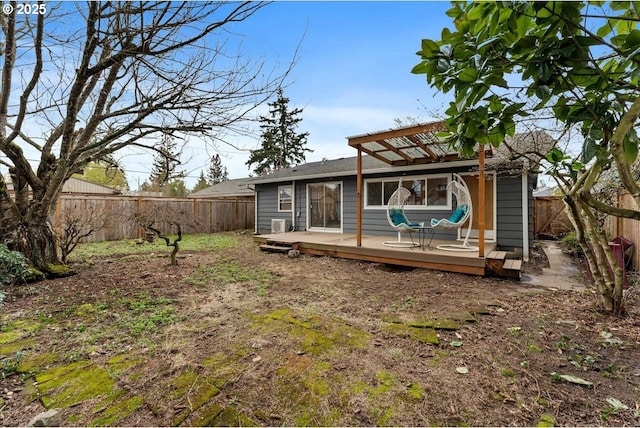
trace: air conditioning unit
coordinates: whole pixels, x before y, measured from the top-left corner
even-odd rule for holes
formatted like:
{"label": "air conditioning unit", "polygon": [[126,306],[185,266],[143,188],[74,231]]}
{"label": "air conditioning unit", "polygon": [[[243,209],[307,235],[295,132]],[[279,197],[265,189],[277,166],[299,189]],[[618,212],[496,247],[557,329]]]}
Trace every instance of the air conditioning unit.
{"label": "air conditioning unit", "polygon": [[290,220],[286,219],[272,219],[271,222],[271,233],[273,234],[284,233],[288,231],[289,231],[290,225]]}

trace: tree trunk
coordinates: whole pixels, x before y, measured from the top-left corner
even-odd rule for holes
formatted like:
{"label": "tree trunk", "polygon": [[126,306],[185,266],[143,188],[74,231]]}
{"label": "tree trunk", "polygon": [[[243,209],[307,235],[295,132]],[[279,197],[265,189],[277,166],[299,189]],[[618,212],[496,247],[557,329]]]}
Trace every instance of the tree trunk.
{"label": "tree trunk", "polygon": [[18,251],[24,254],[29,260],[33,267],[44,273],[47,277],[62,277],[72,275],[72,271],[61,263],[58,255],[55,235],[50,223],[47,219],[39,219],[39,221],[23,222],[25,221],[12,222],[8,224],[3,224],[0,228],[0,235],[6,237],[12,237],[4,240],[9,244],[10,249]]}

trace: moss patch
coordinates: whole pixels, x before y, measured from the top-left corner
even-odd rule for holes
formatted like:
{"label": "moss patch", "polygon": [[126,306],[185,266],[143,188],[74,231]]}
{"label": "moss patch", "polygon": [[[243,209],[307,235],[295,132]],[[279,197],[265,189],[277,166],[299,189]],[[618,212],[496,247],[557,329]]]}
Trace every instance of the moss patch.
{"label": "moss patch", "polygon": [[74,275],[77,273],[67,266],[62,264],[49,264],[43,270],[47,277],[52,278],[62,278]]}
{"label": "moss patch", "polygon": [[231,406],[226,408],[220,413],[212,420],[210,425],[215,426],[230,426],[234,427],[251,426],[256,426],[256,424],[244,414],[239,412],[235,407]]}
{"label": "moss patch", "polygon": [[413,327],[403,324],[388,324],[382,328],[383,331],[398,336],[412,339],[423,343],[427,343],[437,345],[439,341],[436,331],[433,328]]}
{"label": "moss patch", "polygon": [[19,363],[17,370],[20,373],[35,373],[40,372],[47,368],[52,364],[59,360],[59,356],[54,353],[45,353],[47,354],[35,355],[29,355]]}
{"label": "moss patch", "polygon": [[9,355],[18,352],[30,349],[35,345],[35,339],[30,338],[28,339],[18,340],[6,344],[0,347],[0,355]]}
{"label": "moss patch", "polygon": [[105,410],[101,412],[101,415],[91,421],[89,425],[92,426],[111,426],[115,425],[126,417],[133,413],[144,404],[144,399],[140,396],[136,396],[118,401],[108,406]]}
{"label": "moss patch", "polygon": [[97,366],[90,361],[85,360],[51,369],[36,375],[37,385],[43,405],[48,409],[55,407],[68,407],[88,399],[111,393],[115,383],[104,368]]}
{"label": "moss patch", "polygon": [[[24,332],[20,331],[9,331],[1,333],[0,334],[0,345],[13,342],[23,337],[24,336]],[[1,349],[0,347],[0,351],[1,353]]]}
{"label": "moss patch", "polygon": [[428,328],[446,330],[456,330],[460,328],[457,323],[454,319],[442,318],[444,319],[420,320],[410,321],[408,324],[409,327],[420,328]]}
{"label": "moss patch", "polygon": [[411,383],[407,389],[407,394],[410,398],[415,400],[418,401],[422,399],[424,395],[424,391],[422,387],[417,383]]}
{"label": "moss patch", "polygon": [[172,394],[173,398],[183,400],[185,409],[173,419],[172,424],[174,426],[180,425],[189,415],[200,408],[221,391],[206,378],[191,370],[187,370],[182,374],[171,382],[171,386],[174,388]]}
{"label": "moss patch", "polygon": [[370,334],[350,326],[338,318],[332,318],[316,315],[295,314],[291,309],[280,309],[263,316],[253,316],[256,327],[262,327],[272,332],[285,333],[298,339],[299,346],[302,351],[315,355],[319,355],[335,348],[345,346],[357,348],[362,348],[370,338]]}

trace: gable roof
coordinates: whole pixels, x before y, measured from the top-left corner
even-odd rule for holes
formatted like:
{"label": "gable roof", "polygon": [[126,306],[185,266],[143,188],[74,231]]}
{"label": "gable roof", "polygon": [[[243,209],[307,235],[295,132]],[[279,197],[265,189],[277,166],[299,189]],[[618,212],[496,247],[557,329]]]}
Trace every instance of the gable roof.
{"label": "gable roof", "polygon": [[211,186],[189,195],[188,198],[211,198],[234,197],[252,197],[254,194],[254,190],[250,185],[250,178],[242,178],[240,179],[234,179],[222,181],[222,182]]}
{"label": "gable roof", "polygon": [[[464,158],[441,142],[435,143],[423,150],[422,143],[417,143],[413,140],[436,139],[435,132],[439,131],[438,122],[432,124],[418,125],[356,136],[348,138],[352,147],[359,147],[365,153],[362,157],[362,171],[367,174],[410,171],[442,168],[444,163],[454,166],[478,166],[477,158]],[[555,141],[546,133],[538,131],[517,134],[513,137],[507,137],[506,141],[496,149],[489,145],[485,145],[486,163],[503,167],[507,165],[522,173],[522,160],[528,158],[530,167],[536,168],[541,157],[540,153],[546,153],[552,148]],[[264,176],[248,179],[252,183],[257,184],[336,177],[352,176],[357,174],[357,156],[306,163],[274,172]]]}

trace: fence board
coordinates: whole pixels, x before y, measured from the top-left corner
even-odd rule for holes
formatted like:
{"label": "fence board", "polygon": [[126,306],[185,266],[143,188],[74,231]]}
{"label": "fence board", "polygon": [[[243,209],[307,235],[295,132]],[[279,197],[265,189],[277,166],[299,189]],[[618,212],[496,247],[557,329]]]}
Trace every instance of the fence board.
{"label": "fence board", "polygon": [[536,238],[543,236],[561,236],[573,230],[572,225],[565,211],[564,203],[560,197],[548,196],[550,197],[536,197],[534,200],[534,234]]}
{"label": "fence board", "polygon": [[[622,218],[607,216],[603,225],[608,237],[613,238],[620,236],[626,238],[634,244],[634,250],[631,262],[634,271],[640,270],[640,254],[638,246],[640,242],[640,222],[634,219]],[[618,195],[617,200],[617,207],[636,210],[638,209],[632,196],[628,193],[623,193]]]}
{"label": "fence board", "polygon": [[246,199],[226,199],[222,200],[183,198],[166,198],[135,196],[85,195],[62,195],[53,218],[54,228],[59,234],[62,229],[67,213],[74,215],[93,211],[106,214],[112,221],[104,228],[83,239],[82,242],[97,242],[113,240],[140,238],[142,232],[133,218],[133,214],[139,210],[169,209],[173,212],[180,212],[192,225],[187,225],[182,229],[186,233],[211,233],[238,230],[254,229],[254,201]]}

